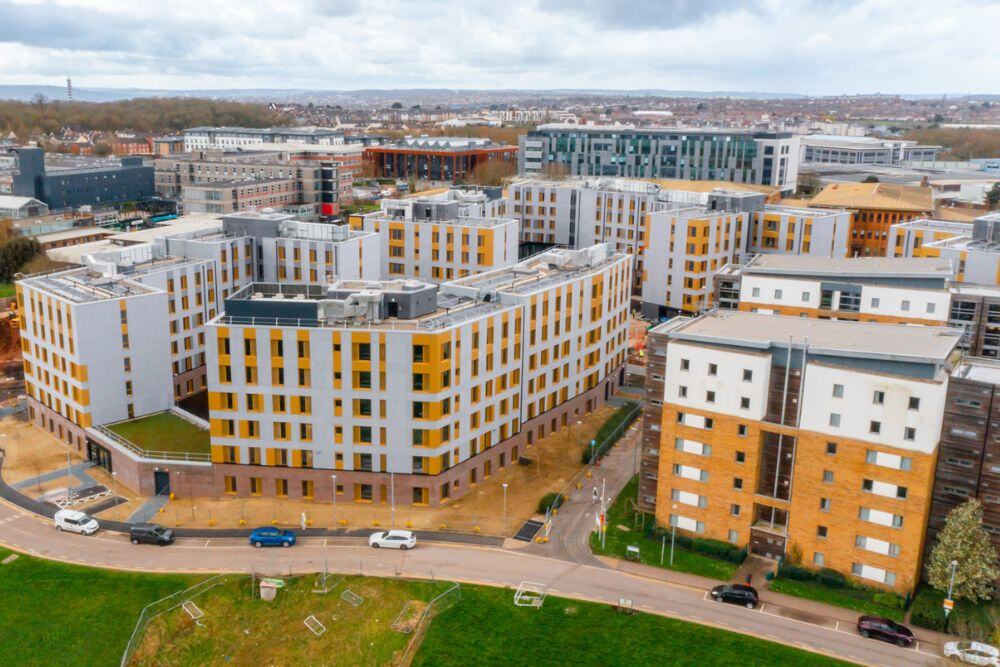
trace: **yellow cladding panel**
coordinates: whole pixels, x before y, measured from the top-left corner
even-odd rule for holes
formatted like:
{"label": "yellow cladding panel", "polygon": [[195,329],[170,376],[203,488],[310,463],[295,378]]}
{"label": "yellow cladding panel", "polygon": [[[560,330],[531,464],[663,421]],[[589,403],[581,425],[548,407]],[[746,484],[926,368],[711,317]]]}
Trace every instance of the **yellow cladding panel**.
{"label": "yellow cladding panel", "polygon": [[494,248],[494,230],[489,229],[487,230],[479,230],[477,235],[479,246],[476,252],[484,255],[482,265],[487,266],[492,266],[494,262],[493,250]]}
{"label": "yellow cladding panel", "polygon": [[211,461],[214,463],[221,463],[224,461],[223,450],[223,445],[211,445]]}

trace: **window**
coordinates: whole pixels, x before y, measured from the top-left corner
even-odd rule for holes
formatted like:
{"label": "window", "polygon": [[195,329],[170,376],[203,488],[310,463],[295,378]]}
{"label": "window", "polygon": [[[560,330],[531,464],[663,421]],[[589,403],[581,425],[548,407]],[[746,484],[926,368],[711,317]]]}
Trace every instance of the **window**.
{"label": "window", "polygon": [[742,490],[743,488],[743,479],[741,478],[734,478],[733,481],[733,488],[738,490]]}
{"label": "window", "polygon": [[706,394],[706,402],[710,403],[714,403],[716,395],[714,391],[707,391]]}
{"label": "window", "polygon": [[878,405],[884,405],[885,399],[885,393],[879,390],[875,390],[873,394],[873,404]]}
{"label": "window", "polygon": [[717,364],[713,363],[710,363],[708,367],[708,375],[712,376],[716,376],[717,374],[718,369]]}
{"label": "window", "polygon": [[738,435],[741,437],[746,437],[748,433],[748,428],[746,424],[739,424],[738,427]]}
{"label": "window", "polygon": [[836,455],[837,451],[837,443],[833,442],[826,442],[826,455]]}
{"label": "window", "polygon": [[911,427],[904,427],[904,440],[911,441],[915,441],[915,428]]}
{"label": "window", "polygon": [[823,483],[833,483],[834,479],[834,472],[829,470],[823,470]]}
{"label": "window", "polygon": [[801,295],[802,301],[804,302],[808,302],[810,298],[810,293],[807,291],[803,291]]}
{"label": "window", "polygon": [[740,505],[736,504],[732,504],[731,506],[731,510],[730,511],[732,516],[739,516],[740,514]]}
{"label": "window", "polygon": [[836,428],[840,426],[841,415],[836,413],[831,413],[829,417],[829,425]]}
{"label": "window", "polygon": [[843,398],[844,394],[844,386],[840,384],[834,384],[832,393],[833,397],[838,398]]}
{"label": "window", "polygon": [[687,387],[682,385],[678,387],[678,394],[680,398],[686,398],[687,396]]}
{"label": "window", "polygon": [[730,529],[728,532],[728,540],[733,543],[738,543],[739,539],[739,534],[737,530]]}
{"label": "window", "polygon": [[745,463],[746,457],[745,452],[741,451],[737,451],[735,454],[735,459],[736,463],[741,463],[739,464]]}
{"label": "window", "polygon": [[831,508],[831,500],[827,498],[820,498],[820,510],[824,512],[829,512]]}
{"label": "window", "polygon": [[741,397],[740,402],[740,408],[743,409],[749,409],[750,407],[750,398],[746,397]]}
{"label": "window", "polygon": [[901,310],[904,311],[909,311],[910,309],[910,301],[908,300],[903,300],[901,303]]}
{"label": "window", "polygon": [[818,567],[824,567],[825,563],[824,554],[820,552],[814,552],[813,559],[813,564]]}
{"label": "window", "polygon": [[910,396],[908,403],[908,410],[919,410],[920,402],[920,398],[918,397]]}
{"label": "window", "polygon": [[880,299],[877,297],[873,297],[871,300],[871,308],[875,309],[879,308],[880,304]]}
{"label": "window", "polygon": [[681,363],[680,368],[683,371],[688,371],[690,366],[690,363],[688,359],[681,359]]}
{"label": "window", "polygon": [[881,422],[873,420],[870,423],[869,432],[872,434],[880,434],[881,428]]}
{"label": "window", "polygon": [[743,372],[743,381],[747,382],[751,382],[752,380],[753,375],[753,371],[750,369],[744,369]]}
{"label": "window", "polygon": [[775,289],[774,292],[774,299],[778,300],[782,299],[783,295],[783,291],[780,289]]}
{"label": "window", "polygon": [[817,526],[816,536],[819,538],[825,539],[828,535],[828,530],[826,526]]}
{"label": "window", "polygon": [[752,296],[755,297],[759,297],[760,295],[760,288],[758,287],[753,287],[752,290]]}
{"label": "window", "polygon": [[927,303],[926,306],[926,313],[931,314],[935,313],[936,308],[936,304],[932,303]]}

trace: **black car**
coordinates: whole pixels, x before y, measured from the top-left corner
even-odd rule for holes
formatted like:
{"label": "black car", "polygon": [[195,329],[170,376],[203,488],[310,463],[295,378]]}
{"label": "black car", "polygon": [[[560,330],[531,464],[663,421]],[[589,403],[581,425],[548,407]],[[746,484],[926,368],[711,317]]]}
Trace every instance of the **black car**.
{"label": "black car", "polygon": [[910,629],[890,619],[866,615],[859,617],[857,625],[859,633],[862,637],[879,639],[904,647],[910,646],[914,641],[914,635]]}
{"label": "black car", "polygon": [[750,586],[739,584],[725,584],[714,587],[711,591],[712,598],[719,602],[724,602],[743,605],[752,610],[757,604],[759,600],[757,590]]}
{"label": "black car", "polygon": [[146,543],[163,546],[173,543],[175,539],[173,531],[158,524],[148,523],[138,523],[132,525],[130,529],[130,541],[134,544]]}

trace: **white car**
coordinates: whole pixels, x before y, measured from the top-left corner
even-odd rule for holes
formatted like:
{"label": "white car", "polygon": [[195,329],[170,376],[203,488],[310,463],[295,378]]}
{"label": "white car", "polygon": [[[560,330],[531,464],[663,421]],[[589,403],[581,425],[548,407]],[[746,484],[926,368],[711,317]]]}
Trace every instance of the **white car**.
{"label": "white car", "polygon": [[63,509],[56,512],[54,516],[54,523],[57,530],[62,531],[74,532],[85,535],[91,535],[99,529],[99,524],[96,520],[84,513],[76,510]]}
{"label": "white car", "polygon": [[389,548],[396,548],[405,550],[413,548],[416,544],[416,537],[414,533],[410,531],[400,530],[390,530],[375,533],[370,536],[369,541],[369,546],[376,548],[384,547]]}
{"label": "white car", "polygon": [[960,641],[962,642],[949,642],[944,645],[943,650],[945,657],[958,659],[963,662],[975,665],[994,666],[1000,665],[1000,652],[997,648],[987,644],[976,642]]}

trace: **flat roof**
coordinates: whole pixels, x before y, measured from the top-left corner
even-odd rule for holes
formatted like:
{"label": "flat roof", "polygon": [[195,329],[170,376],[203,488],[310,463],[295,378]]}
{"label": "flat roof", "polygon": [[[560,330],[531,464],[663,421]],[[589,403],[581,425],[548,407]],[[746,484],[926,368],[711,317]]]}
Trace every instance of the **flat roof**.
{"label": "flat roof", "polygon": [[41,234],[35,237],[38,242],[44,244],[88,236],[97,235],[105,237],[112,236],[115,232],[99,227],[77,227],[66,230],[54,232],[45,234]]}
{"label": "flat roof", "polygon": [[887,257],[827,257],[812,255],[762,254],[753,257],[743,267],[743,273],[780,274],[824,276],[829,278],[867,276],[951,279],[954,271],[950,260],[946,258]]}
{"label": "flat roof", "polygon": [[133,244],[149,242],[159,238],[189,233],[216,230],[222,231],[222,223],[221,214],[194,214],[183,216],[164,224],[160,224],[152,228],[120,233],[111,237],[113,241],[129,244]]}
{"label": "flat roof", "polygon": [[961,336],[961,331],[944,327],[896,325],[783,316],[731,310],[715,310],[695,318],[680,323],[668,330],[671,339],[717,345],[736,346],[765,350],[775,347],[787,349],[790,338],[794,347],[801,348],[807,341],[810,352],[835,356],[873,358],[922,363],[943,362],[950,356]]}
{"label": "flat roof", "polygon": [[953,377],[1000,385],[1000,361],[996,360],[977,357],[964,357],[960,363],[953,369],[952,374]]}
{"label": "flat roof", "polygon": [[161,290],[118,276],[112,277],[92,272],[84,268],[75,268],[66,271],[28,277],[19,282],[70,302],[82,304],[143,294],[152,294]]}
{"label": "flat roof", "polygon": [[597,244],[588,248],[575,250],[560,248],[552,248],[510,267],[470,276],[443,284],[441,289],[446,289],[450,285],[461,287],[474,287],[482,291],[491,292],[495,291],[513,294],[528,294],[572,278],[593,273],[626,256],[622,253],[612,253],[608,244]]}

